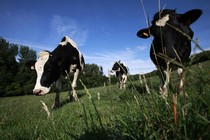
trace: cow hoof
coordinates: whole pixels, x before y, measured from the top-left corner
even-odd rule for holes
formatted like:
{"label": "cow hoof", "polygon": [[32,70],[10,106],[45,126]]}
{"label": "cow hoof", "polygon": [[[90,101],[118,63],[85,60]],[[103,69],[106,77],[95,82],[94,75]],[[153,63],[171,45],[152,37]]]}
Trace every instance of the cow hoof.
{"label": "cow hoof", "polygon": [[74,97],[75,102],[76,101],[79,101],[79,98],[78,97]]}
{"label": "cow hoof", "polygon": [[54,103],[52,107],[52,109],[58,109],[60,107],[60,103]]}
{"label": "cow hoof", "polygon": [[75,100],[73,96],[71,94],[68,99],[68,102],[73,102]]}

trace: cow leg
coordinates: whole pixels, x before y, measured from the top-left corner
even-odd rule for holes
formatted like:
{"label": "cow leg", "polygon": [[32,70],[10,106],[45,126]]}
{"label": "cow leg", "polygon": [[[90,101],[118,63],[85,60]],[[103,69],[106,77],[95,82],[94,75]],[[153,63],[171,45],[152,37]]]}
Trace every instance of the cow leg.
{"label": "cow leg", "polygon": [[123,82],[122,80],[123,84],[123,89],[126,89],[127,75],[123,75]]}
{"label": "cow leg", "polygon": [[125,89],[126,89],[125,81],[123,81],[122,85],[123,83],[122,88]]}
{"label": "cow leg", "polygon": [[[183,69],[182,68],[178,68],[177,71],[178,76],[179,80],[178,88],[177,88],[179,95],[183,95],[184,97],[184,98],[188,96],[187,93],[184,92],[184,87],[185,77],[184,73],[185,74]],[[174,94],[174,98],[175,97],[173,101],[176,108],[177,98],[177,94],[178,93]],[[183,114],[186,115],[187,115],[187,109],[186,107],[183,111]],[[175,122],[176,124],[176,121]]]}
{"label": "cow leg", "polygon": [[166,74],[165,76],[164,71],[160,70],[158,70],[158,74],[160,82],[159,91],[160,95],[164,97],[165,97],[166,94],[167,96],[167,90],[166,86],[163,86],[167,84],[163,84],[166,82]]}
{"label": "cow leg", "polygon": [[[67,85],[68,85],[68,102],[69,102],[73,101],[73,97],[71,93],[71,90],[69,82]],[[70,80],[70,79],[69,78],[69,80]],[[71,82],[70,81],[70,83],[71,83]]]}
{"label": "cow leg", "polygon": [[165,82],[166,76],[164,72],[164,70],[160,69],[158,69],[157,74],[159,77],[160,83],[160,87],[164,87],[163,86]]}
{"label": "cow leg", "polygon": [[184,79],[185,81],[184,76],[184,70],[182,68],[178,68],[177,71],[178,77],[179,79],[178,92],[180,95],[186,95],[188,94],[184,93]]}
{"label": "cow leg", "polygon": [[162,82],[161,84],[162,84],[160,88],[160,93],[163,98],[169,97],[168,96],[168,87],[170,80],[171,69],[169,67],[169,62],[167,63],[167,67],[165,71],[164,70],[164,74],[162,70],[159,75]]}
{"label": "cow leg", "polygon": [[123,87],[123,81],[121,79],[120,84],[120,89],[124,88]]}
{"label": "cow leg", "polygon": [[122,89],[123,85],[123,78],[120,72],[118,71],[117,70],[116,75],[118,78],[119,84],[119,88]]}
{"label": "cow leg", "polygon": [[73,81],[71,87],[72,85],[72,90],[74,99],[77,101],[79,100],[77,96],[76,90],[78,77],[79,77],[79,73],[80,73],[79,69],[76,69],[76,73],[75,71]]}
{"label": "cow leg", "polygon": [[59,107],[60,105],[60,93],[62,89],[62,83],[61,76],[56,82],[56,94],[54,103],[52,107],[54,109]]}

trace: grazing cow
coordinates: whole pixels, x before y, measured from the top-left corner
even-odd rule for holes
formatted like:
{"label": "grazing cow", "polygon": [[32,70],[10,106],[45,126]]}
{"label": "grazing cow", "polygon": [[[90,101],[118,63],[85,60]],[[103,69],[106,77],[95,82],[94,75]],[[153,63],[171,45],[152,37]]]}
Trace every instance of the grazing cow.
{"label": "grazing cow", "polygon": [[120,61],[116,62],[115,62],[113,66],[111,71],[109,72],[116,72],[116,76],[118,77],[120,86],[120,89],[125,89],[126,87],[126,85],[125,85],[127,81],[127,75],[129,70],[127,66],[124,65],[126,64],[124,64]]}
{"label": "grazing cow", "polygon": [[[61,79],[62,75],[66,77],[67,76],[71,73],[73,73],[73,80],[71,84],[74,100],[78,100],[76,92],[77,80],[79,75],[84,68],[85,63],[84,60],[83,56],[79,50],[78,50],[77,46],[74,41],[69,38],[70,37],[64,36],[60,43],[55,50],[51,52],[47,51],[41,51],[38,56],[38,60],[33,62],[31,61],[26,64],[29,66],[31,66],[31,68],[36,70],[37,76],[36,82],[35,86],[33,90],[33,93],[37,95],[43,95],[47,94],[50,90],[52,83],[56,82],[56,94],[55,101],[53,107],[54,108],[59,107],[60,103],[59,99],[59,95],[61,91],[62,87]],[[72,94],[71,96],[69,92],[69,97],[70,101],[72,98]]]}
{"label": "grazing cow", "polygon": [[[201,16],[202,12],[200,9],[194,9],[187,12],[183,14],[177,14],[175,10],[173,10],[165,9],[155,14],[151,26],[147,28],[139,30],[136,35],[141,38],[147,38],[151,36],[155,37],[154,38],[152,42],[151,48],[150,51],[150,57],[151,59],[158,69],[161,82],[161,87],[163,87],[164,81],[165,83],[167,77],[165,76],[163,72],[167,69],[167,63],[170,62],[169,67],[171,69],[176,69],[181,66],[185,64],[189,61],[189,57],[191,52],[191,39],[193,38],[193,34],[194,34],[190,26],[193,23]],[[181,73],[183,70],[178,69]]]}

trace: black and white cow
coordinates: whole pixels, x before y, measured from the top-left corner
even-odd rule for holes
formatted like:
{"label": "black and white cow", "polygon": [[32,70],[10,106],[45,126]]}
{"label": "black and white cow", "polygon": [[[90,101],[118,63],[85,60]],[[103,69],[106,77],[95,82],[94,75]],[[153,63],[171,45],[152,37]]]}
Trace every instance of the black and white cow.
{"label": "black and white cow", "polygon": [[128,67],[120,61],[116,62],[115,62],[110,72],[116,72],[116,76],[118,77],[119,81],[119,83],[120,89],[124,89],[126,88],[127,76],[127,75],[129,71]]}
{"label": "black and white cow", "polygon": [[150,57],[153,62],[156,66],[158,68],[162,86],[166,79],[166,75],[162,72],[165,71],[167,67],[167,62],[171,61],[172,62],[172,60],[178,62],[178,63],[170,63],[169,67],[172,69],[176,69],[178,68],[178,64],[184,65],[189,61],[189,57],[191,52],[191,39],[193,38],[193,34],[194,34],[190,26],[193,23],[201,16],[202,12],[200,9],[194,9],[187,12],[183,14],[177,14],[175,10],[173,10],[165,9],[155,14],[151,26],[147,28],[139,30],[136,35],[141,38],[147,38],[151,36],[155,37],[154,38],[152,42],[151,48],[150,51]]}
{"label": "black and white cow", "polygon": [[[55,82],[56,82],[56,94],[55,101],[53,107],[59,107],[60,102],[59,99],[59,95],[62,89],[62,85],[61,80],[62,75],[66,77],[67,76],[71,73],[73,73],[73,80],[71,84],[74,100],[78,100],[77,96],[76,91],[77,82],[79,74],[83,71],[85,64],[83,55],[82,55],[74,41],[72,40],[67,36],[64,36],[59,45],[52,52],[46,51],[41,51],[38,55],[38,60],[32,63],[30,61],[27,65],[36,70],[37,76],[36,82],[35,86],[33,90],[33,93],[37,95],[43,95],[47,94],[50,90],[51,85]],[[69,95],[70,100],[71,99],[72,95]]]}

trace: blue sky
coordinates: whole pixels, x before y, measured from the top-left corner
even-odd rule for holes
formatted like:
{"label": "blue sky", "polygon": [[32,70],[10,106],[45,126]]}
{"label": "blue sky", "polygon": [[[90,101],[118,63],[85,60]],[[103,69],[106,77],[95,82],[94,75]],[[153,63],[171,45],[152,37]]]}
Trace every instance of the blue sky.
{"label": "blue sky", "polygon": [[[146,40],[138,38],[135,34],[138,30],[147,26],[141,2],[141,0],[38,0],[34,1],[30,0],[0,0],[0,36],[4,38],[11,43],[15,43],[28,46],[38,52],[42,50],[47,50],[51,51],[57,47],[63,36],[67,35],[75,41],[85,58],[86,63],[94,63],[104,68],[104,74],[107,74],[108,69],[111,68],[114,62],[120,60],[128,66],[131,74],[142,74],[154,70],[155,68],[149,57],[149,51],[152,38]],[[210,12],[210,0],[160,0],[160,8],[164,7],[168,9],[177,9],[177,13],[183,13],[194,8],[198,8],[203,10],[203,14],[199,20],[194,23],[191,27],[194,31],[194,39],[199,38],[199,43],[205,51],[210,49],[210,40],[209,36],[210,30],[210,24],[209,20]],[[143,4],[147,15],[152,20],[153,16],[158,10],[158,0],[143,0]]]}

